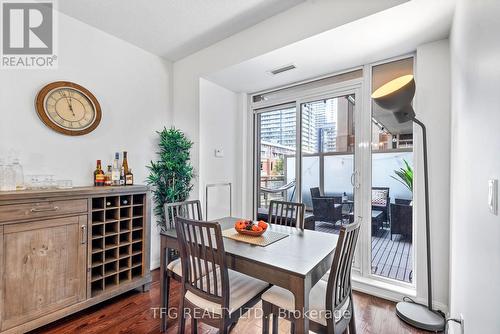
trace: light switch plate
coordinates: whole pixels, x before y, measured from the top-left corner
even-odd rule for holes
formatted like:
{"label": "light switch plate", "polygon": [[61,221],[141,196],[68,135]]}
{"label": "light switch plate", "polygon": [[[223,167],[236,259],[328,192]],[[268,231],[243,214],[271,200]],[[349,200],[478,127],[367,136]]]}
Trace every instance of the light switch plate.
{"label": "light switch plate", "polygon": [[224,157],[224,150],[222,149],[215,149],[215,152],[214,153],[215,157],[220,158]]}
{"label": "light switch plate", "polygon": [[497,215],[498,215],[498,180],[496,179],[492,179],[488,181],[488,202],[489,210],[492,214]]}

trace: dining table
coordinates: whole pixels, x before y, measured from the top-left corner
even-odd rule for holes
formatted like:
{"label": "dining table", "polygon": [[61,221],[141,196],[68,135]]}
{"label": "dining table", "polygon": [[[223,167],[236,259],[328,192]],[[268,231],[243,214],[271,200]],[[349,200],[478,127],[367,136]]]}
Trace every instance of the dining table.
{"label": "dining table", "polygon": [[[294,296],[296,314],[301,314],[295,321],[296,333],[309,333],[309,321],[306,315],[309,307],[309,293],[311,289],[331,267],[338,238],[336,234],[327,233],[309,230],[303,230],[293,227],[270,224],[267,230],[285,234],[288,236],[266,246],[253,245],[242,241],[235,240],[225,237],[223,238],[227,264],[228,268],[269,283],[289,290]],[[169,252],[179,249],[176,229],[173,227],[161,232],[160,236],[161,240],[160,265],[161,302],[165,301],[166,267],[170,259]],[[213,221],[220,224],[222,231],[233,228],[236,221],[241,219],[236,217],[225,217]]]}

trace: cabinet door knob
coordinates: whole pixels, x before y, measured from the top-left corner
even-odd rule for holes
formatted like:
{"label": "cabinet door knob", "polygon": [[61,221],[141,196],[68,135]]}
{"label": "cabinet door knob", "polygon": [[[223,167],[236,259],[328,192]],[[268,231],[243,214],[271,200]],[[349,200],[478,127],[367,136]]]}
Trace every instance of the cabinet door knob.
{"label": "cabinet door knob", "polygon": [[81,228],[81,244],[86,244],[87,242],[87,236],[86,229],[86,225],[82,225]]}

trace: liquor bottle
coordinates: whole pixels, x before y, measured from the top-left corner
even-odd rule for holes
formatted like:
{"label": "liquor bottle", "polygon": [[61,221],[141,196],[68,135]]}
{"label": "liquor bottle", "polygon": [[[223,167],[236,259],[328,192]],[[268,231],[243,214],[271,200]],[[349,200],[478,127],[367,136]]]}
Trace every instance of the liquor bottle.
{"label": "liquor bottle", "polygon": [[125,170],[123,166],[122,166],[120,170],[120,177],[119,184],[120,186],[124,186],[125,184]]}
{"label": "liquor bottle", "polygon": [[119,186],[120,184],[120,177],[121,171],[119,165],[119,153],[115,153],[115,158],[113,162],[112,169],[112,185],[115,186]]}
{"label": "liquor bottle", "polygon": [[125,150],[123,153],[123,159],[121,168],[120,181],[120,185],[124,186],[126,182],[125,181],[126,174],[128,171],[128,164],[127,153]]}
{"label": "liquor bottle", "polygon": [[125,179],[126,185],[133,185],[134,183],[133,174],[131,169],[129,169],[127,174],[125,175]]}
{"label": "liquor bottle", "polygon": [[96,169],[94,172],[94,186],[104,186],[104,182],[105,178],[104,172],[103,172],[101,164],[101,160],[97,160],[97,164]]}
{"label": "liquor bottle", "polygon": [[109,165],[107,166],[107,170],[105,174],[105,186],[111,186],[112,184],[112,167],[113,166]]}
{"label": "liquor bottle", "polygon": [[128,174],[129,168],[128,163],[128,159],[127,157],[128,155],[126,151],[124,151],[123,154],[123,159],[122,166],[124,170],[126,176],[127,172]]}

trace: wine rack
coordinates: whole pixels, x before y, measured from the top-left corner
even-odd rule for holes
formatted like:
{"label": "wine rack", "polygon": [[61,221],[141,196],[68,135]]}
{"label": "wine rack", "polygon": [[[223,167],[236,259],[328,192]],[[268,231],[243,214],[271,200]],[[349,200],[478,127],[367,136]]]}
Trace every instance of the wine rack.
{"label": "wine rack", "polygon": [[91,298],[122,285],[143,277],[145,256],[144,247],[146,209],[146,194],[121,194],[92,198],[91,219],[91,260],[90,264],[91,292]]}

